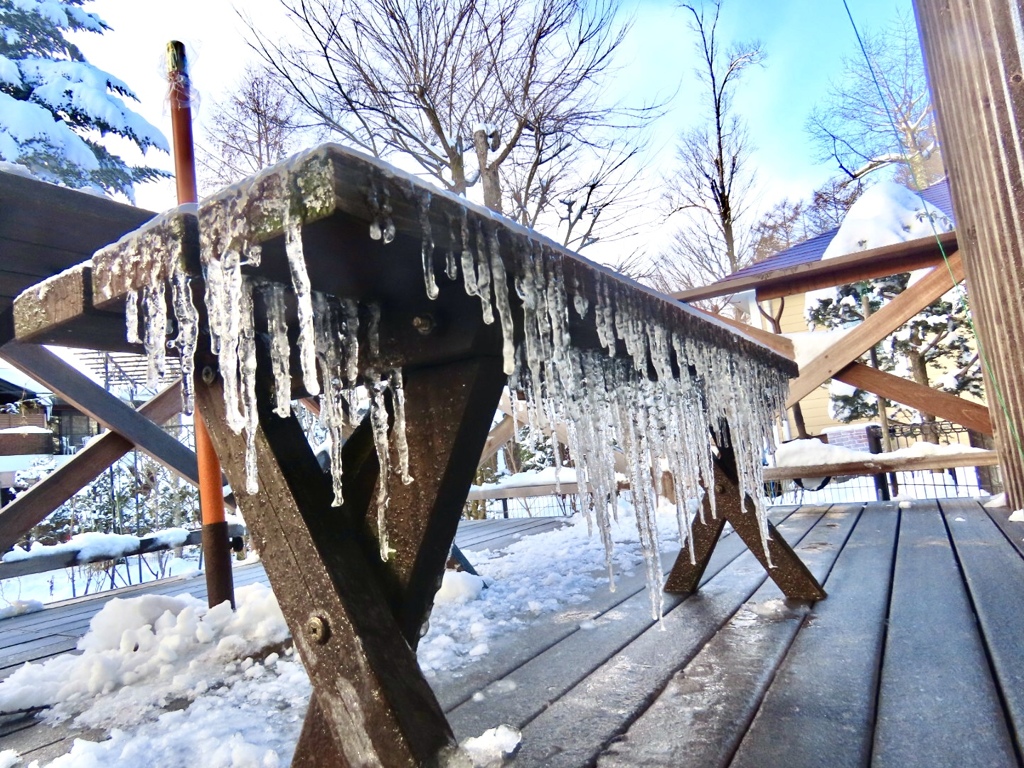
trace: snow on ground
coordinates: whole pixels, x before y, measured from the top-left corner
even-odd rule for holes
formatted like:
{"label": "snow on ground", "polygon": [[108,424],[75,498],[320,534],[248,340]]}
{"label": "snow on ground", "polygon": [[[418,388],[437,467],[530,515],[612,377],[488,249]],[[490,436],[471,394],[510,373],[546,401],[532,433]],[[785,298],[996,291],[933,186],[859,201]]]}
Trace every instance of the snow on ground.
{"label": "snow on ground", "polygon": [[[267,588],[256,585],[238,589],[236,614],[222,606],[210,610],[199,599],[150,595],[126,600],[114,599],[94,618],[89,632],[79,643],[80,655],[64,655],[36,665],[27,665],[0,683],[0,711],[42,706],[44,720],[108,730],[110,739],[100,742],[77,740],[71,753],[48,764],[56,768],[194,764],[212,768],[248,766],[266,768],[288,764],[301,729],[310,688],[301,664],[283,645],[288,633],[273,595]],[[586,600],[595,589],[608,589],[601,538],[588,533],[586,520],[575,518],[565,527],[522,539],[501,552],[473,552],[470,558],[483,578],[451,572],[445,578],[419,650],[419,661],[429,679],[455,673],[489,651],[489,642],[506,633],[525,630],[537,617]],[[622,500],[613,530],[616,572],[629,573],[644,565],[635,522],[629,502]],[[490,765],[515,749],[519,736],[515,729],[498,728],[463,746],[475,766]],[[663,541],[678,540],[674,508],[664,504],[657,515]]]}
{"label": "snow on ground", "polygon": [[[604,549],[596,532],[591,536],[585,519],[576,516],[564,527],[541,534],[526,537],[500,552],[474,551],[468,557],[488,587],[479,592],[479,599],[460,602],[458,598],[448,602],[448,595],[461,595],[465,582],[458,589],[450,583],[464,577],[447,574],[430,619],[430,630],[420,643],[418,654],[420,665],[429,679],[455,672],[489,651],[489,642],[506,633],[526,628],[533,618],[565,607],[586,602],[595,589],[608,589]],[[613,555],[616,573],[630,573],[643,568],[643,558],[631,505],[621,499],[618,522],[612,524],[612,535],[616,544]],[[663,505],[658,514],[658,527],[663,542],[679,540],[674,507]]]}

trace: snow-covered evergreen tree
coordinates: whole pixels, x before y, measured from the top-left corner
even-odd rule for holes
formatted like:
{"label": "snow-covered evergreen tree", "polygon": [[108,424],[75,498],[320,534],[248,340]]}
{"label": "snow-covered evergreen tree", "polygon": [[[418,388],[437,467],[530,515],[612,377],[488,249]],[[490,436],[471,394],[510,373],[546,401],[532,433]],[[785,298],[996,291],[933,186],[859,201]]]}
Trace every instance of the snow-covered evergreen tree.
{"label": "snow-covered evergreen tree", "polygon": [[164,172],[148,166],[131,166],[103,146],[101,137],[111,134],[129,139],[144,151],[151,147],[168,152],[168,143],[159,130],[126,106],[124,99],[138,100],[129,87],[121,80],[89,64],[76,45],[66,38],[69,33],[83,31],[101,34],[110,28],[100,17],[80,7],[88,0],[0,0],[0,160],[25,167],[37,178],[75,188],[91,188],[109,193],[120,193],[133,200],[133,184],[168,175]]}

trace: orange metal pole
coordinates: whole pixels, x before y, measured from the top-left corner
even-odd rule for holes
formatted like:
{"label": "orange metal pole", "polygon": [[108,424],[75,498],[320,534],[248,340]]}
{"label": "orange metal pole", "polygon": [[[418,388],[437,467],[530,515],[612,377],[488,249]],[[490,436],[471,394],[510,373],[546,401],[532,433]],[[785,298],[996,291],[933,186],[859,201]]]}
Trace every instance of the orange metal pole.
{"label": "orange metal pole", "polygon": [[[227,600],[235,607],[229,540],[223,497],[221,467],[201,413],[197,411],[194,421],[199,483],[200,504],[203,527],[203,542],[209,603],[211,607]],[[168,43],[168,72],[170,87],[170,105],[177,194],[178,204],[196,203],[198,199],[196,179],[190,98],[190,85],[187,69],[184,45],[179,40]]]}

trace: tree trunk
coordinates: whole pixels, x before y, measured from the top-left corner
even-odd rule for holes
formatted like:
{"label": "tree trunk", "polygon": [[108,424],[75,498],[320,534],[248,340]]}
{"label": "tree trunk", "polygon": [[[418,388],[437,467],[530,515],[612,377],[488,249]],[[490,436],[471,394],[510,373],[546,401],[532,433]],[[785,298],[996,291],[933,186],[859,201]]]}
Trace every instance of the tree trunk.
{"label": "tree trunk", "polygon": [[473,133],[474,145],[478,159],[485,206],[494,211],[501,213],[502,209],[500,180],[497,167],[488,164],[489,142],[489,136],[485,130],[479,129]]}

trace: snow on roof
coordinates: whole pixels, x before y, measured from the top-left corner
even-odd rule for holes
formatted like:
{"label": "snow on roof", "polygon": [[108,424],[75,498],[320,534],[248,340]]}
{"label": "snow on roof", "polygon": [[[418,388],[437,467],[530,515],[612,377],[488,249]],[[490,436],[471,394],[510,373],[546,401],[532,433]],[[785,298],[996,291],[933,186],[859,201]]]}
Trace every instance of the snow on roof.
{"label": "snow on roof", "polygon": [[[736,278],[757,275],[780,269],[821,260],[829,245],[839,232],[839,227],[801,242],[764,260],[748,266],[729,275],[722,280],[731,280]],[[948,180],[944,179],[916,194],[926,203],[944,214],[953,222],[954,216]],[[878,247],[878,243],[867,247]],[[926,234],[931,234],[930,228]]]}
{"label": "snow on roof", "polygon": [[867,189],[848,211],[840,227],[821,256],[822,260],[838,257],[859,251],[871,249],[931,236],[937,233],[952,231],[953,225],[951,218],[917,194],[898,184],[891,182],[881,182]]}

